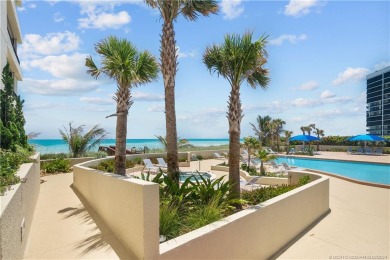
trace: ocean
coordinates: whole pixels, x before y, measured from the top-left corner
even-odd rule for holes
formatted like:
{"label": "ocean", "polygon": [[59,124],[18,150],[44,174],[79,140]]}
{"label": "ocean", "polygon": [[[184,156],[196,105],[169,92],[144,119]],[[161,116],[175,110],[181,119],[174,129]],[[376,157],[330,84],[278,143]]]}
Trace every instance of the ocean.
{"label": "ocean", "polygon": [[[61,139],[33,139],[28,142],[35,147],[36,151],[40,152],[41,154],[54,153],[69,153],[68,145]],[[163,147],[158,139],[127,139],[126,145],[129,150],[133,147],[137,149],[144,148],[145,146],[151,149],[158,149]],[[195,146],[203,146],[220,145],[224,145],[229,143],[229,139],[188,139],[190,143]],[[104,139],[100,144],[100,146],[106,146],[115,145],[115,139]],[[95,147],[92,151],[97,151],[99,147]]]}

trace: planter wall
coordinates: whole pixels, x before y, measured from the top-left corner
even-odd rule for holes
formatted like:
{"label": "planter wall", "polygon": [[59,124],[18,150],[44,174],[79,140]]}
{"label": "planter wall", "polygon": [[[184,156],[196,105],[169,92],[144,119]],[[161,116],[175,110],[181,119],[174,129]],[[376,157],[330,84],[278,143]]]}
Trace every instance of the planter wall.
{"label": "planter wall", "polygon": [[37,162],[23,164],[16,174],[22,179],[21,183],[12,186],[11,190],[7,191],[4,196],[0,196],[0,259],[19,259],[23,258],[26,245],[30,231],[33,216],[40,189],[40,172],[39,153],[31,157]]}

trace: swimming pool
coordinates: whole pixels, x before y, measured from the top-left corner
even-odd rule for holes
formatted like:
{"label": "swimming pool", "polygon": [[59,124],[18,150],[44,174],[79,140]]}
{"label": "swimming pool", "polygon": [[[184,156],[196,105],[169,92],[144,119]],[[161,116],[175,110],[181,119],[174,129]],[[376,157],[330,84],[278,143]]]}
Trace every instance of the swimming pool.
{"label": "swimming pool", "polygon": [[339,161],[335,160],[315,159],[302,158],[290,157],[280,157],[275,161],[279,164],[285,162],[290,165],[302,167],[336,174],[353,179],[367,182],[383,184],[390,185],[390,165],[388,164],[362,163],[364,162]]}

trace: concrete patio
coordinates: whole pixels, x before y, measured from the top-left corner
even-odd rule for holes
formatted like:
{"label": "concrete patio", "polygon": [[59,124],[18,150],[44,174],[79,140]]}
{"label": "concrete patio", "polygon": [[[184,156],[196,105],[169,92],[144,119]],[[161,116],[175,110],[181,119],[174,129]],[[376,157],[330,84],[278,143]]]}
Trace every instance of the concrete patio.
{"label": "concrete patio", "polygon": [[[390,257],[390,190],[361,185],[330,177],[330,203],[331,213],[304,234],[284,252],[278,257],[281,259],[329,259],[344,256],[377,256]],[[25,259],[136,259],[133,255],[125,250],[102,222],[94,211],[72,190],[73,173],[42,177],[41,179],[46,181],[42,184],[25,255]],[[221,160],[206,160],[201,162],[201,171],[208,171],[210,166],[221,162]],[[349,155],[342,153],[328,153],[328,159],[335,155],[339,159],[349,159]],[[197,170],[198,162],[192,162],[190,169]],[[390,157],[384,155],[381,160],[388,163]],[[217,176],[226,175],[226,172],[214,172]],[[366,160],[379,157],[365,156]]]}

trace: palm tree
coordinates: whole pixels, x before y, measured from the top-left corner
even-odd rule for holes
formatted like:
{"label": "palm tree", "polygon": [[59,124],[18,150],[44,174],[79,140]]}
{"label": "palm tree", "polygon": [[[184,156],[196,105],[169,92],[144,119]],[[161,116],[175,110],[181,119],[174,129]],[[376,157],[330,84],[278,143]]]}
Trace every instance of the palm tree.
{"label": "palm tree", "polygon": [[311,124],[307,126],[307,129],[308,135],[311,135],[311,131],[316,129],[315,124]]}
{"label": "palm tree", "polygon": [[[189,145],[189,141],[186,139],[182,139],[178,137],[177,142],[178,147],[179,149],[181,148]],[[164,150],[167,151],[168,143],[167,145],[166,137],[162,136],[160,136],[156,135],[156,136],[162,145]]]}
{"label": "palm tree", "polygon": [[128,111],[133,103],[131,100],[131,88],[150,82],[158,78],[159,67],[156,58],[147,51],[138,51],[135,46],[125,39],[119,39],[113,36],[110,36],[95,44],[95,51],[100,55],[102,68],[98,68],[93,61],[91,56],[87,58],[85,64],[88,68],[87,72],[93,77],[97,79],[102,73],[115,80],[117,84],[117,91],[113,98],[116,102],[117,106],[115,114],[109,116],[117,116],[116,129],[115,169],[116,174],[125,175],[126,171],[125,167],[126,155],[127,118]]}
{"label": "palm tree", "polygon": [[161,68],[164,80],[165,98],[166,133],[167,147],[167,154],[168,174],[178,185],[179,181],[179,169],[178,158],[177,135],[176,123],[175,102],[175,78],[177,70],[177,59],[176,44],[174,28],[174,23],[179,15],[182,14],[187,19],[194,22],[200,14],[206,16],[210,14],[214,14],[218,12],[218,6],[217,1],[211,0],[177,0],[173,1],[169,0],[145,0],[146,4],[159,10],[163,21],[160,52],[161,60]]}
{"label": "palm tree", "polygon": [[253,152],[252,149],[258,149],[260,146],[260,142],[255,137],[249,136],[244,138],[244,145],[248,150],[248,161],[247,165],[249,169],[250,165],[251,153]]}
{"label": "palm tree", "polygon": [[252,123],[249,124],[251,125],[253,130],[258,137],[258,138],[261,143],[261,145],[265,145],[268,143],[270,135],[269,123],[272,119],[269,115],[262,117],[259,114],[257,118],[257,123],[258,127],[257,127]]}
{"label": "palm tree", "polygon": [[276,159],[276,157],[275,155],[271,155],[266,151],[262,149],[261,150],[260,149],[256,155],[256,156],[260,161],[260,173],[261,175],[265,175],[265,171],[263,163],[266,162]]}
{"label": "palm tree", "polygon": [[277,147],[277,151],[279,151],[280,143],[280,136],[283,131],[283,125],[287,124],[286,123],[284,120],[277,118],[279,119],[275,119],[270,122],[270,127],[272,130],[272,148],[274,148],[274,136],[276,139]]}
{"label": "palm tree", "polygon": [[69,131],[64,126],[64,131],[60,129],[59,131],[62,138],[68,145],[72,157],[77,158],[82,156],[88,151],[98,145],[104,139],[106,135],[106,131],[102,128],[97,125],[93,127],[84,135],[84,125],[79,126],[74,128],[70,122],[69,125]]}
{"label": "palm tree", "polygon": [[290,153],[289,152],[289,140],[291,137],[293,133],[292,131],[284,130],[284,132],[286,140],[286,154]]}
{"label": "palm tree", "polygon": [[[318,138],[323,137],[324,137],[325,133],[324,135],[324,130],[323,130],[316,128],[315,129],[314,134],[316,134]],[[317,151],[321,150],[319,149],[319,145],[320,141],[317,141]]]}
{"label": "palm tree", "polygon": [[242,36],[234,34],[225,36],[223,45],[214,45],[206,49],[203,57],[203,61],[210,72],[217,72],[218,76],[220,75],[227,79],[231,86],[231,90],[228,105],[229,139],[229,179],[233,184],[231,192],[234,198],[240,198],[239,177],[240,179],[239,168],[240,144],[240,124],[243,117],[240,96],[240,86],[245,81],[253,88],[260,87],[266,90],[269,80],[268,75],[268,71],[262,67],[267,61],[267,54],[265,48],[267,37],[262,36],[258,41],[252,43],[252,33],[248,32]]}

